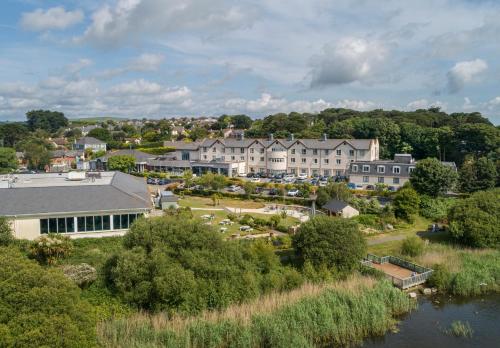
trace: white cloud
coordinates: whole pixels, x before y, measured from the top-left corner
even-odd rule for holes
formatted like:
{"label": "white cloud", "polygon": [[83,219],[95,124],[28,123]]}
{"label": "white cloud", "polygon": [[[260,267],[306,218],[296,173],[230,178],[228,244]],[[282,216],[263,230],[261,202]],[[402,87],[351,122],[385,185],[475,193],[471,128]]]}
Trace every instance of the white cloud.
{"label": "white cloud", "polygon": [[378,67],[385,59],[387,51],[382,43],[375,41],[368,41],[364,39],[350,37],[341,39],[338,43],[334,44],[325,45],[321,54],[313,57],[311,60],[312,69],[311,74],[311,87],[349,83],[356,81],[362,81],[367,79],[373,75]]}
{"label": "white cloud", "polygon": [[155,37],[175,32],[198,30],[207,35],[215,34],[249,26],[255,18],[255,11],[253,6],[236,5],[233,1],[223,0],[206,1],[202,0],[186,0],[181,2],[174,0],[118,0],[114,6],[104,5],[93,13],[91,23],[85,31],[83,37],[78,37],[77,41],[84,40],[100,46],[118,45],[130,42],[144,35]]}
{"label": "white cloud", "polygon": [[322,99],[320,99],[313,101],[302,100],[290,101],[284,98],[277,98],[268,93],[262,93],[259,99],[251,100],[247,100],[243,98],[234,98],[226,100],[221,107],[221,109],[231,112],[237,113],[240,112],[247,112],[251,114],[262,114],[280,112],[291,112],[291,111],[315,113],[323,110],[327,108],[349,108],[357,110],[368,110],[373,109],[377,106],[372,101],[352,100],[346,99],[335,102],[328,102]]}
{"label": "white cloud", "polygon": [[98,74],[99,77],[106,78],[110,78],[130,72],[148,72],[157,71],[163,63],[165,58],[163,55],[159,54],[144,53],[139,56],[131,61],[124,67],[106,70]]}
{"label": "white cloud", "polygon": [[66,67],[69,73],[74,74],[79,72],[83,69],[93,64],[92,60],[86,58],[82,58],[77,61],[77,62],[70,64]]}
{"label": "white cloud", "polygon": [[23,13],[21,19],[21,24],[24,29],[32,31],[61,30],[82,22],[84,18],[84,14],[81,10],[67,11],[62,7],[54,7],[46,10],[38,9],[32,12]]}
{"label": "white cloud", "polygon": [[476,60],[458,62],[454,66],[447,74],[447,88],[450,93],[456,93],[463,89],[465,85],[479,79],[480,74],[488,69],[488,64],[484,60],[480,59],[474,59]]}
{"label": "white cloud", "polygon": [[447,104],[443,102],[439,101],[436,101],[432,102],[426,99],[419,99],[408,103],[404,109],[410,111],[412,111],[420,109],[428,109],[434,107],[438,107],[442,109],[442,110],[446,110],[447,108]]}

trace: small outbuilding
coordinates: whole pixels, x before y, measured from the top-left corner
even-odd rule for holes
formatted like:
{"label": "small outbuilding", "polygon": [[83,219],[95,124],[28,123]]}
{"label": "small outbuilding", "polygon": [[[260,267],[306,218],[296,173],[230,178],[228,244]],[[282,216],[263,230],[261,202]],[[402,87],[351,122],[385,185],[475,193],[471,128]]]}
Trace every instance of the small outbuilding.
{"label": "small outbuilding", "polygon": [[339,216],[345,218],[350,218],[359,215],[359,211],[346,203],[342,201],[334,199],[332,199],[322,207],[323,209],[327,211],[330,216]]}
{"label": "small outbuilding", "polygon": [[163,191],[162,193],[161,191],[160,201],[160,205],[162,210],[165,210],[171,208],[177,209],[179,207],[178,202],[178,196],[177,196],[171,191]]}

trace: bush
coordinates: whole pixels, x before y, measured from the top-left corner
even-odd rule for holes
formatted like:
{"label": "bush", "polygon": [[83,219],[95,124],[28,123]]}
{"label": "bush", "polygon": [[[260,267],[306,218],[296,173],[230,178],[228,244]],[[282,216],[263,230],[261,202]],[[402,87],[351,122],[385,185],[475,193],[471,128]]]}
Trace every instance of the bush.
{"label": "bush", "polygon": [[64,276],[59,270],[41,267],[35,262],[29,260],[13,247],[0,248],[0,282],[1,286],[0,295],[1,320],[0,329],[0,347],[91,347],[96,346],[95,331],[96,324],[91,307],[87,302],[81,300],[79,288]]}
{"label": "bush", "polygon": [[456,172],[452,167],[445,165],[435,158],[429,158],[418,161],[415,169],[410,176],[410,181],[412,185],[420,194],[424,194],[436,197],[445,193],[453,188],[457,180],[458,176]]}
{"label": "bush", "polygon": [[500,188],[489,191],[482,191],[475,193],[469,198],[457,202],[451,209],[448,217],[451,235],[459,242],[467,246],[484,248],[485,247],[500,248]]}
{"label": "bush", "polygon": [[447,219],[447,215],[450,208],[452,207],[456,200],[452,198],[433,198],[425,195],[421,197],[419,208],[420,207],[419,211],[420,215],[426,218],[430,219],[434,221],[443,221]]}
{"label": "bush", "polygon": [[401,248],[401,252],[402,254],[407,256],[414,257],[418,256],[422,254],[424,250],[424,242],[419,237],[415,236],[410,236],[403,240]]}
{"label": "bush", "polygon": [[293,244],[299,257],[302,262],[310,262],[313,266],[318,267],[322,265],[344,272],[349,272],[359,265],[359,260],[364,256],[366,249],[366,242],[360,231],[356,221],[339,218],[333,218],[325,216],[317,216],[301,225],[293,239]]}
{"label": "bush", "polygon": [[94,282],[97,278],[97,272],[95,268],[85,263],[77,265],[66,265],[62,267],[62,271],[67,278],[71,280],[80,287],[84,287],[89,285]]}
{"label": "bush", "polygon": [[38,261],[43,264],[52,265],[57,263],[59,259],[65,258],[71,254],[73,247],[72,242],[69,237],[57,234],[50,234],[38,237],[32,244],[30,248],[30,255]]}
{"label": "bush", "polygon": [[420,199],[416,191],[409,187],[404,187],[398,191],[394,196],[393,204],[394,208],[395,217],[403,219],[409,222],[414,222],[414,217],[418,212],[420,201]]}
{"label": "bush", "polygon": [[12,231],[9,220],[8,219],[4,217],[0,217],[0,247],[3,246],[7,246],[11,244],[14,240],[13,234]]}

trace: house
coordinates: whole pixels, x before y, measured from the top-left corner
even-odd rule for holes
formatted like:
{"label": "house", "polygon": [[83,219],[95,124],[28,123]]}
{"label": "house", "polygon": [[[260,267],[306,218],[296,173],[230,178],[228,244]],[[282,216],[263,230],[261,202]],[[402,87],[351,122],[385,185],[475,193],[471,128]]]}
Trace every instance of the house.
{"label": "house", "polygon": [[359,215],[359,211],[346,203],[342,201],[338,200],[332,199],[321,208],[327,211],[328,211],[329,215],[332,216],[339,216],[345,218],[350,218]]}
{"label": "house", "polygon": [[141,138],[125,138],[124,141],[125,139],[125,144],[131,144],[140,145],[141,143]]}
{"label": "house", "polygon": [[117,150],[109,152],[103,156],[96,159],[90,161],[90,170],[108,170],[107,163],[109,159],[114,156],[120,156],[125,155],[134,157],[136,166],[135,171],[140,172],[144,172],[145,169],[147,169],[149,160],[155,158],[156,156],[145,153],[138,150],[130,149],[125,149],[121,150]]}
{"label": "house", "polygon": [[50,161],[49,172],[66,172],[71,170],[77,168],[77,163],[84,161],[84,152],[80,151],[70,150],[55,150],[50,152]]}
{"label": "house", "polygon": [[66,138],[62,137],[60,138],[56,138],[50,139],[50,140],[54,146],[54,147],[59,148],[64,148],[68,145],[68,141]]}
{"label": "house", "polygon": [[130,225],[139,217],[148,215],[152,208],[152,200],[144,179],[119,172],[88,173],[80,172],[63,173],[19,174],[9,176],[0,181],[0,216],[5,216],[10,220],[15,238],[32,240],[47,233],[59,233],[67,235],[73,238],[122,235],[128,230]]}
{"label": "house", "polygon": [[160,195],[159,200],[159,204],[162,210],[171,209],[176,209],[179,207],[178,202],[178,196],[177,196],[171,191],[162,191]]}
{"label": "house", "polygon": [[77,129],[81,130],[81,132],[82,136],[86,136],[88,133],[94,129],[99,128],[99,126],[95,125],[86,125],[88,126],[74,127]]}
{"label": "house", "polygon": [[73,146],[73,150],[84,151],[88,149],[92,150],[92,152],[105,151],[106,151],[107,145],[106,143],[98,139],[91,137],[82,137],[80,138],[74,142]]}
{"label": "house", "polygon": [[[411,154],[395,154],[393,160],[384,160],[366,161],[362,160],[358,161],[353,161],[350,165],[348,173],[349,175],[349,181],[357,188],[364,189],[368,187],[374,187],[378,184],[388,185],[390,187],[396,189],[404,185],[410,178],[411,172],[415,169],[417,162],[413,159]],[[456,165],[452,162],[441,162],[445,165],[451,166],[456,171]]]}
{"label": "house", "polygon": [[171,135],[175,137],[182,135],[187,135],[187,132],[186,132],[184,127],[180,126],[174,126],[171,131]]}
{"label": "house", "polygon": [[341,177],[346,176],[350,163],[354,161],[374,161],[379,159],[379,143],[377,139],[328,139],[325,134],[321,139],[296,139],[292,136],[288,139],[274,139],[272,133],[268,139],[247,139],[243,136],[237,139],[231,138],[205,139],[201,141],[192,143],[166,141],[163,146],[174,147],[176,151],[172,153],[176,160],[189,161],[194,173],[201,174],[207,171],[211,171],[231,176],[248,173],[263,173],[272,175],[284,173],[301,174],[308,176],[334,176]]}

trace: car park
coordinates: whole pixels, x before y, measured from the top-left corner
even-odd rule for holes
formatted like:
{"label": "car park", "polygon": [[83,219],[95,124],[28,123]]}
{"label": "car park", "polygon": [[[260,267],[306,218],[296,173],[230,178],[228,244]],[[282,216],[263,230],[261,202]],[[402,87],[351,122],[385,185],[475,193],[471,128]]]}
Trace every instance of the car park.
{"label": "car park", "polygon": [[299,193],[299,190],[297,189],[291,189],[293,190],[289,190],[287,193],[287,195],[293,197],[297,197]]}

